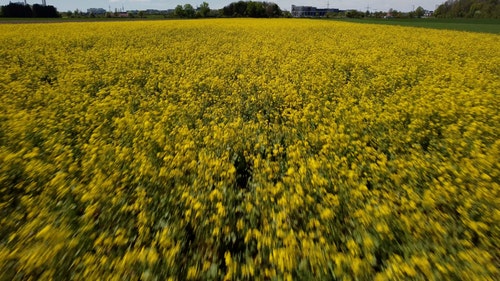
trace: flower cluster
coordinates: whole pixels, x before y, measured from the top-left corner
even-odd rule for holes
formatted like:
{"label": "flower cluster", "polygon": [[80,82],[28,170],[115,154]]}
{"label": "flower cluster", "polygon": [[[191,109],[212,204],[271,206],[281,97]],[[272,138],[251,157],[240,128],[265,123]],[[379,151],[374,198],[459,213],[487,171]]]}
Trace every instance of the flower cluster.
{"label": "flower cluster", "polygon": [[0,210],[0,280],[61,279],[90,280],[429,280],[492,280],[500,275],[500,113],[500,37],[496,35],[324,21],[284,19],[222,19],[193,21],[103,22],[51,24],[0,24]]}

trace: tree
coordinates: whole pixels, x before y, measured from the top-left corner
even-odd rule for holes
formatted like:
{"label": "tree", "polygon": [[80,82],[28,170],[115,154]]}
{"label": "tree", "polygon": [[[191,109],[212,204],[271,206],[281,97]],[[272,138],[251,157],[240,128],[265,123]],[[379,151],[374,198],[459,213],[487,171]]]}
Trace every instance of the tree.
{"label": "tree", "polygon": [[184,18],[185,16],[185,12],[183,7],[181,6],[183,5],[177,5],[174,11],[174,15],[177,17]]}
{"label": "tree", "polygon": [[209,4],[207,2],[203,2],[198,8],[198,15],[201,17],[207,17],[209,15],[210,11]]}
{"label": "tree", "polygon": [[265,3],[266,7],[266,13],[267,17],[280,17],[282,13],[281,10],[277,4],[273,3]]}
{"label": "tree", "polygon": [[417,18],[420,18],[424,16],[425,15],[425,11],[423,7],[419,6],[415,11],[415,14]]}
{"label": "tree", "polygon": [[25,5],[20,3],[9,3],[9,5],[3,6],[1,8],[2,12],[1,13],[3,17],[17,17],[24,18],[33,17],[33,13],[29,5]]}
{"label": "tree", "polygon": [[292,18],[292,15],[290,11],[283,11],[282,14],[283,17],[288,18]]}
{"label": "tree", "polygon": [[237,1],[239,2],[234,2],[229,5],[229,14],[226,14],[224,15],[236,17],[241,17],[246,16],[246,12],[248,4],[247,2],[241,1]]}
{"label": "tree", "polygon": [[500,1],[496,0],[448,0],[442,4],[435,10],[434,15],[441,18],[451,18],[470,17],[493,18],[500,18]]}
{"label": "tree", "polygon": [[48,18],[52,18],[61,17],[57,10],[54,6],[44,6],[37,4],[32,5],[34,6],[25,5],[21,3],[9,3],[9,5],[3,6],[1,8],[1,15],[4,17],[16,17],[27,18],[31,17]]}
{"label": "tree", "polygon": [[360,12],[356,10],[349,10],[348,12],[347,10],[346,17],[349,18],[362,18],[364,17],[364,13]]}
{"label": "tree", "polygon": [[266,10],[264,6],[264,3],[260,2],[256,2],[251,1],[247,2],[247,6],[245,12],[245,13],[247,16],[256,18],[265,17],[266,15]]}
{"label": "tree", "polygon": [[39,4],[35,4],[32,6],[34,17],[43,18],[55,18],[60,17],[59,13],[58,13],[56,8],[53,6],[49,6],[51,5],[44,6]]}
{"label": "tree", "polygon": [[224,16],[233,17],[252,17],[256,18],[267,17],[278,17],[282,16],[282,12],[278,5],[274,3],[269,2],[251,1],[246,2],[244,1],[239,1],[231,3],[223,8],[222,12]]}
{"label": "tree", "polygon": [[138,14],[139,17],[142,18],[144,17],[144,11],[139,11]]}
{"label": "tree", "polygon": [[185,4],[184,7],[184,12],[186,17],[189,18],[194,18],[196,14],[196,12],[194,8],[191,4]]}

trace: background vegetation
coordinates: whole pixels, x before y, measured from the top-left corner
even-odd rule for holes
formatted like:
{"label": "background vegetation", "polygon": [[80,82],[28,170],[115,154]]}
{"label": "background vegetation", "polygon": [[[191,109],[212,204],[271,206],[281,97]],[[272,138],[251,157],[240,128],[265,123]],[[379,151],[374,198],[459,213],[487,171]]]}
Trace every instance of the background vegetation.
{"label": "background vegetation", "polygon": [[268,2],[244,1],[240,1],[238,2],[234,2],[230,4],[222,9],[222,13],[224,16],[241,17],[245,17],[262,18],[267,17],[269,18],[274,17],[278,17],[282,16],[282,12],[280,8],[277,4]]}
{"label": "background vegetation", "polygon": [[[284,11],[276,4],[272,2],[260,1],[237,1],[230,4],[219,10],[214,10],[210,9],[208,2],[204,2],[197,7],[194,7],[190,4],[178,5],[172,10],[162,11],[161,14],[149,14],[144,11],[114,12],[109,11],[98,15],[77,10],[64,12],[64,17],[74,18],[91,17],[111,18],[136,17],[141,18],[162,16],[169,18],[194,18],[217,17],[249,17],[258,18],[281,17],[291,17],[290,12]],[[404,18],[436,18],[465,18],[488,19],[500,19],[500,1],[496,0],[448,0],[442,4],[433,12],[425,10],[421,5],[414,10],[409,12],[403,12],[392,9],[376,12],[351,10],[328,13],[326,17],[331,18],[395,18],[399,19]],[[55,7],[35,4],[31,6],[20,3],[9,3],[9,5],[2,6],[0,16],[4,17],[25,18],[36,17],[34,18],[60,17],[60,15]]]}
{"label": "background vegetation", "polygon": [[19,18],[32,18],[30,17],[39,18],[56,18],[60,17],[60,15],[55,7],[49,5],[45,6],[37,4],[31,5],[25,5],[21,3],[10,3],[7,5],[1,6],[0,11],[0,16],[4,17]]}
{"label": "background vegetation", "polygon": [[447,18],[491,18],[500,19],[500,1],[496,0],[448,0],[437,8],[434,14],[436,17]]}

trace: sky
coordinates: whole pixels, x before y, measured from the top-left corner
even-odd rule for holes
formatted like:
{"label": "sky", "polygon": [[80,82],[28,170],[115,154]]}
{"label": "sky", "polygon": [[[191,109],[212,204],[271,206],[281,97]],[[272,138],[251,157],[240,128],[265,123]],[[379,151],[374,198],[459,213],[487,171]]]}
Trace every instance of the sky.
{"label": "sky", "polygon": [[[83,1],[65,0],[46,0],[47,5],[55,6],[59,12],[72,11],[76,10],[85,11],[89,8],[102,8],[113,11],[116,9],[135,10],[158,9],[160,10],[173,9],[179,4],[183,5],[188,3],[196,7],[200,5],[204,1],[208,3],[210,8],[215,9],[219,9],[231,3],[240,0],[87,0]],[[410,11],[420,6],[427,10],[435,10],[436,6],[446,1],[444,0],[412,0],[408,1],[394,0],[253,0],[258,1],[274,2],[279,5],[282,10],[291,10],[291,5],[306,6],[314,6],[320,8],[325,8],[354,9],[364,11],[369,7],[369,11],[387,11],[391,8],[400,11]],[[0,0],[0,5],[6,5],[10,2],[22,2],[25,0]],[[33,1],[27,0],[28,4],[42,3],[42,0]]]}

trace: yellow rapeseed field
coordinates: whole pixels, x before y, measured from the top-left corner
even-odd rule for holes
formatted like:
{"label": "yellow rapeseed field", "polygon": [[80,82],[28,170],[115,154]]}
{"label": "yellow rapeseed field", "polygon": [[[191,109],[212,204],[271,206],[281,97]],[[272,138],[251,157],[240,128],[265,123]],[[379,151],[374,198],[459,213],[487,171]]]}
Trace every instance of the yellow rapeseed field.
{"label": "yellow rapeseed field", "polygon": [[0,280],[458,280],[498,280],[500,273],[500,35],[310,20],[278,19],[214,19],[187,21],[99,22],[0,25]]}

